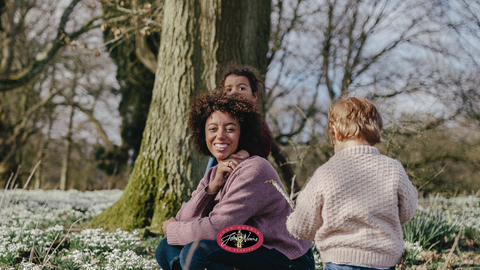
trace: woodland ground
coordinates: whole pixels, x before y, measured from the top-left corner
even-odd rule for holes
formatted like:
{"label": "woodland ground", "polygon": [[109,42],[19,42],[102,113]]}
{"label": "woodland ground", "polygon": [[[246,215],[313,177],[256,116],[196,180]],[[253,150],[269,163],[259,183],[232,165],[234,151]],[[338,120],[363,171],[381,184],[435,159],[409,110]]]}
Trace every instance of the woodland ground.
{"label": "woodland ground", "polygon": [[[86,222],[115,202],[122,194],[122,190],[110,190],[81,192],[74,190],[65,191],[53,190],[0,190],[0,269],[155,269],[160,269],[154,258],[154,251],[162,236],[147,235],[142,231],[127,232],[123,231],[107,232],[97,229],[86,228]],[[480,197],[476,195],[447,198],[437,196],[419,200],[416,217],[403,228],[408,252],[407,261],[408,269],[480,269]],[[322,269],[322,263],[317,255],[317,269]]]}

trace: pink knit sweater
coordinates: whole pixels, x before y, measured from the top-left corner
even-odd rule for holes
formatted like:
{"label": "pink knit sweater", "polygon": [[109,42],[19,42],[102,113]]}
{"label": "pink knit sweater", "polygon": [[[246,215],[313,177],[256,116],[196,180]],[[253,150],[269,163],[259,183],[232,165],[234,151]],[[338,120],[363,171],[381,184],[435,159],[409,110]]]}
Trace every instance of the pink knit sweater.
{"label": "pink knit sweater", "polygon": [[404,247],[401,226],[408,222],[414,215],[416,210],[417,191],[408,178],[400,162],[380,154],[376,147],[366,146],[357,146],[347,148],[337,153],[327,162],[316,170],[313,176],[298,197],[295,210],[287,219],[287,229],[291,234],[302,239],[314,241],[323,261],[357,265],[366,265],[378,267],[391,267],[397,264],[401,258]]}
{"label": "pink knit sweater", "polygon": [[192,194],[191,199],[182,206],[175,218],[180,222],[174,222],[169,225],[167,231],[167,240],[170,245],[185,245],[198,239],[209,239],[214,240],[219,232],[228,226],[235,225],[249,225],[259,230],[264,236],[263,246],[276,249],[291,259],[300,258],[311,246],[311,242],[297,239],[289,234],[285,226],[287,217],[292,211],[289,205],[273,185],[264,182],[273,179],[280,185],[282,185],[276,172],[269,162],[263,158],[256,156],[252,156],[239,164],[231,174],[220,191],[216,193],[206,193],[205,188],[214,178],[217,166],[210,169],[206,174]]}

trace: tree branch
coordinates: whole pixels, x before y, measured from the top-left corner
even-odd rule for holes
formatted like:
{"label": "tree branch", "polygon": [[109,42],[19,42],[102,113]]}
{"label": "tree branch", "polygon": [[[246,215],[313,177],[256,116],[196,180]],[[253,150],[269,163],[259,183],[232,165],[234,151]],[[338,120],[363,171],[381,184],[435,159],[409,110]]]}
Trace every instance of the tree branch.
{"label": "tree branch", "polygon": [[58,52],[61,48],[69,44],[73,40],[77,38],[82,34],[100,26],[100,24],[96,25],[93,23],[96,21],[103,18],[108,20],[121,19],[124,17],[106,18],[99,16],[93,18],[87,22],[78,30],[70,34],[65,33],[65,28],[69,18],[75,7],[81,0],[73,0],[64,12],[58,27],[56,38],[39,57],[35,60],[33,64],[26,68],[22,71],[15,75],[0,79],[0,92],[12,90],[27,84],[35,78],[38,74],[42,72],[49,62]]}
{"label": "tree branch", "polygon": [[34,64],[27,68],[19,74],[10,78],[0,80],[0,92],[14,89],[24,85],[31,81],[34,77],[40,73],[46,65],[53,57],[64,44],[64,40],[66,36],[65,31],[66,24],[70,15],[73,11],[74,7],[81,1],[79,0],[73,0],[64,12],[61,18],[57,32],[57,35],[54,41],[40,57],[36,60]]}
{"label": "tree branch", "polygon": [[138,58],[143,65],[150,71],[154,74],[156,73],[157,65],[157,61],[155,56],[152,52],[148,47],[146,41],[147,36],[140,33],[140,31],[138,28],[138,24],[137,22],[135,29],[135,45],[136,43],[135,53]]}
{"label": "tree branch", "polygon": [[330,51],[331,43],[333,28],[333,16],[334,4],[331,3],[329,6],[328,17],[328,21],[327,32],[325,35],[325,43],[323,47],[323,63],[322,68],[324,73],[325,79],[325,84],[326,84],[330,100],[333,101],[335,97],[335,95],[332,84],[330,80],[329,68],[330,64],[329,65],[330,57]]}
{"label": "tree branch", "polygon": [[17,124],[15,126],[12,134],[6,142],[8,144],[13,144],[15,140],[24,129],[27,123],[31,116],[41,108],[45,106],[48,102],[50,102],[53,98],[59,91],[60,90],[56,90],[51,93],[50,94],[47,98],[41,101],[27,110],[23,116],[21,121]]}
{"label": "tree branch", "polygon": [[78,104],[77,105],[76,103],[71,105],[74,106],[84,113],[86,114],[90,121],[94,126],[97,131],[99,132],[100,136],[106,145],[107,150],[108,149],[113,149],[114,145],[108,138],[108,137],[102,126],[98,120],[93,116],[93,110],[89,110],[82,107]]}

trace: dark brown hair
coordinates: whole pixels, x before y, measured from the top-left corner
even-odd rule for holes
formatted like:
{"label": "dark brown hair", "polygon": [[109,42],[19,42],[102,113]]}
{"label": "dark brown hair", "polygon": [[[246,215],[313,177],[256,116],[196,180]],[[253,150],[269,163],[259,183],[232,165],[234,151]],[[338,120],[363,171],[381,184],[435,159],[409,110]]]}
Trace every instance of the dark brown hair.
{"label": "dark brown hair", "polygon": [[374,105],[364,98],[352,97],[348,98],[342,98],[332,103],[328,115],[328,130],[330,141],[333,145],[335,141],[335,134],[332,127],[334,126],[340,141],[351,138],[365,139],[372,146],[381,142],[381,130],[383,126],[383,121],[381,116]]}
{"label": "dark brown hair", "polygon": [[213,112],[218,111],[226,113],[239,122],[240,126],[240,136],[237,151],[245,149],[246,145],[258,144],[262,135],[262,118],[260,112],[253,102],[247,99],[242,94],[235,94],[229,95],[218,93],[203,94],[196,98],[190,110],[188,123],[192,134],[191,139],[198,153],[204,155],[212,155],[207,147],[205,140],[205,127],[207,120]]}
{"label": "dark brown hair", "polygon": [[219,84],[219,88],[222,93],[225,89],[225,82],[226,78],[230,75],[234,75],[246,77],[249,81],[252,92],[252,94],[259,93],[256,95],[260,96],[260,90],[265,87],[264,82],[262,81],[258,71],[254,68],[246,66],[230,65],[223,71],[222,78]]}

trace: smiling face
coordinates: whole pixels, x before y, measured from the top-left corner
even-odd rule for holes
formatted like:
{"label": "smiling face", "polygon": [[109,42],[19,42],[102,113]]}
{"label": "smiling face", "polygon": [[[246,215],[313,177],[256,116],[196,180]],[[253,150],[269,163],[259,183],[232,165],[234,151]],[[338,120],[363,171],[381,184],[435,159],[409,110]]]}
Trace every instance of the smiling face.
{"label": "smiling face", "polygon": [[230,74],[225,80],[225,84],[224,82],[226,94],[230,95],[234,93],[239,93],[243,94],[246,98],[254,102],[258,99],[258,93],[253,93],[248,78],[244,76],[236,76],[238,75]]}
{"label": "smiling face", "polygon": [[205,135],[207,147],[212,155],[218,160],[223,160],[228,158],[232,154],[236,152],[238,145],[240,137],[240,125],[238,121],[233,118],[227,113],[219,111],[214,111],[206,121],[205,130]]}

